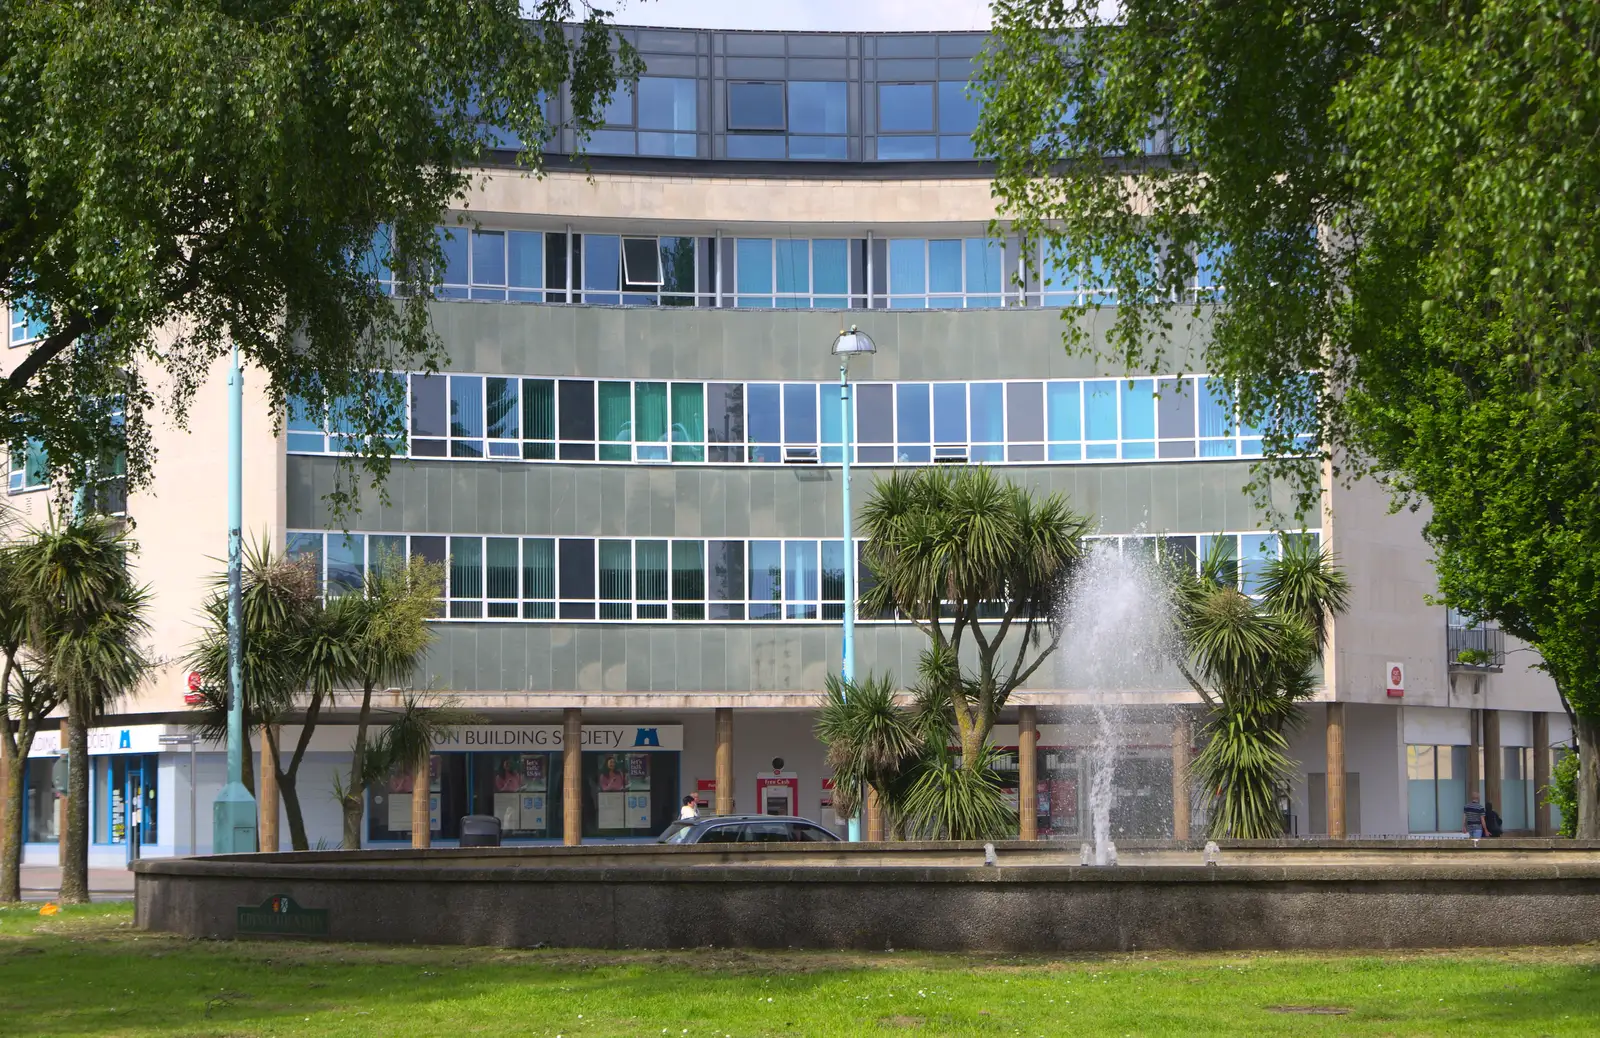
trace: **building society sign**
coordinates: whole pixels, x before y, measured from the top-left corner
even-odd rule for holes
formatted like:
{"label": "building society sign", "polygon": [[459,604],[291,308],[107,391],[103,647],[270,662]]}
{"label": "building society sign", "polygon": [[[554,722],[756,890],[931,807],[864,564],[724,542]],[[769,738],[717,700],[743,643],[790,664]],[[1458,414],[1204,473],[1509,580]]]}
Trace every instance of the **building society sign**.
{"label": "building society sign", "polygon": [[[558,725],[466,725],[436,736],[434,742],[436,751],[506,750],[558,751],[563,749],[563,728]],[[585,725],[582,729],[582,749],[586,751],[682,751],[682,725]]]}

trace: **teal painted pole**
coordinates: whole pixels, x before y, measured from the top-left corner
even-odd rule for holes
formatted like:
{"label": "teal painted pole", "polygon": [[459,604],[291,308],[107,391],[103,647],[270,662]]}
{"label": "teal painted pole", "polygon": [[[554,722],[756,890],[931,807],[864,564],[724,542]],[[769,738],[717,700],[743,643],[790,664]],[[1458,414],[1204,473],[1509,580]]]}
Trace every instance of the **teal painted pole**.
{"label": "teal painted pole", "polygon": [[[848,356],[840,365],[842,438],[843,443],[842,486],[844,565],[844,598],[842,662],[842,677],[847,689],[854,678],[856,596],[855,591],[856,554],[853,542],[853,515],[851,499],[851,457],[853,449],[853,419],[850,387],[848,381]],[[859,809],[848,821],[848,838],[850,842],[861,842],[861,819]]]}
{"label": "teal painted pole", "polygon": [[241,781],[244,734],[242,636],[242,428],[243,409],[242,378],[238,349],[234,347],[229,375],[228,490],[228,653],[229,657],[227,767],[225,783],[214,804],[213,848],[215,853],[248,853],[257,850],[255,799]]}

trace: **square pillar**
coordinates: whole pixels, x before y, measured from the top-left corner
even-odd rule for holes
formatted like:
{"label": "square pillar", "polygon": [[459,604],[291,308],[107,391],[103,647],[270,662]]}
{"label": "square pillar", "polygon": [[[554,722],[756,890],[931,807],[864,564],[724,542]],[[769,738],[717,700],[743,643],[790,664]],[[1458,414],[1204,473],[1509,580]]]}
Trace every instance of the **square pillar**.
{"label": "square pillar", "polygon": [[581,771],[582,733],[582,711],[578,708],[568,708],[563,711],[563,842],[565,846],[579,846],[582,839],[582,775]]}
{"label": "square pillar", "polygon": [[1188,841],[1191,837],[1190,747],[1191,743],[1190,723],[1187,716],[1180,716],[1173,726],[1171,741],[1173,816],[1173,840],[1178,841]]}
{"label": "square pillar", "polygon": [[1033,706],[1019,706],[1018,766],[1019,770],[1019,839],[1031,841],[1038,838],[1037,828],[1038,802],[1037,747],[1038,743],[1037,708]]}
{"label": "square pillar", "polygon": [[1331,702],[1326,705],[1326,812],[1329,839],[1347,839],[1346,804],[1345,723],[1345,708],[1343,703]]}
{"label": "square pillar", "polygon": [[259,776],[257,787],[258,825],[258,848],[264,852],[275,852],[279,850],[280,794],[278,780],[278,765],[277,742],[281,734],[281,726],[262,726],[261,731],[261,746]]}
{"label": "square pillar", "polygon": [[1535,793],[1535,808],[1534,819],[1535,835],[1542,837],[1553,836],[1550,806],[1544,802],[1543,790],[1549,785],[1551,765],[1549,726],[1549,714],[1536,711],[1532,716],[1532,730],[1533,778]]}
{"label": "square pillar", "polygon": [[1485,785],[1484,800],[1486,805],[1494,805],[1497,813],[1504,817],[1503,788],[1503,758],[1501,747],[1499,711],[1485,708],[1482,712],[1483,731],[1484,781]]}
{"label": "square pillar", "polygon": [[1476,708],[1469,710],[1469,749],[1467,769],[1467,801],[1476,793],[1481,797],[1483,793],[1482,772],[1482,742],[1480,736],[1480,719],[1482,711]]}
{"label": "square pillar", "polygon": [[732,815],[735,809],[733,762],[733,708],[715,708],[715,759],[714,776],[716,784],[714,810],[715,815]]}

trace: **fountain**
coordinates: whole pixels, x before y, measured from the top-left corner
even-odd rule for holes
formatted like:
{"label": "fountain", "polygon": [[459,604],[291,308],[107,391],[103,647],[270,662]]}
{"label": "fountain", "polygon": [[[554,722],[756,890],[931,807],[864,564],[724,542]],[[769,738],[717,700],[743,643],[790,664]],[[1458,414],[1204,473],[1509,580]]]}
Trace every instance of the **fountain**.
{"label": "fountain", "polygon": [[[1092,737],[1087,756],[1089,823],[1093,865],[1115,865],[1112,819],[1119,751],[1126,743],[1129,726],[1125,696],[1130,691],[1172,687],[1171,660],[1176,647],[1166,597],[1155,560],[1122,553],[1114,543],[1094,544],[1067,586],[1061,610],[1062,639],[1055,656],[1062,688],[1087,691],[1091,698],[1089,715]],[[1157,837],[1164,833],[1138,833],[1129,835]]]}

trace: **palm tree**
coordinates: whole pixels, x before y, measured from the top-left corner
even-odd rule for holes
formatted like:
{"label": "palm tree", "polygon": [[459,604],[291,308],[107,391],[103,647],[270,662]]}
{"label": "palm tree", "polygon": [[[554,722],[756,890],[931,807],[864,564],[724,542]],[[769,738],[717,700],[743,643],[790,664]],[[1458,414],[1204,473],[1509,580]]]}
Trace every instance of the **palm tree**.
{"label": "palm tree", "polygon": [[1348,607],[1349,585],[1330,551],[1318,549],[1309,538],[1289,537],[1278,557],[1265,564],[1256,599],[1238,588],[1236,563],[1221,540],[1202,562],[1199,571],[1175,571],[1176,622],[1185,653],[1180,669],[1213,710],[1203,733],[1204,747],[1191,765],[1212,797],[1210,833],[1241,838],[1271,838],[1282,834],[1282,819],[1277,797],[1293,771],[1285,731],[1300,720],[1299,704],[1315,692],[1315,668],[1320,662],[1332,618]]}
{"label": "palm tree", "polygon": [[134,547],[121,521],[101,516],[83,516],[64,521],[56,518],[15,545],[17,586],[26,604],[29,641],[43,676],[55,685],[67,707],[69,775],[67,827],[61,838],[61,900],[72,903],[88,901],[88,814],[89,768],[86,737],[90,726],[118,699],[132,690],[150,666],[141,644],[150,631],[145,616],[150,597],[148,587],[134,584],[127,560]]}
{"label": "palm tree", "polygon": [[361,699],[348,777],[335,789],[343,814],[343,847],[359,850],[367,787],[376,775],[385,772],[380,745],[369,741],[373,693],[411,680],[434,637],[427,622],[437,615],[444,586],[444,567],[417,557],[407,560],[386,558],[370,566],[364,576],[362,594],[342,596],[328,605],[338,624],[348,631],[352,680],[360,686]]}
{"label": "palm tree", "polygon": [[429,693],[409,691],[403,697],[400,710],[380,733],[371,759],[372,771],[369,780],[385,776],[399,769],[405,769],[411,773],[413,793],[412,830],[414,847],[427,847],[432,842],[429,807],[432,751],[439,741],[460,726],[476,722],[479,717]]}
{"label": "palm tree", "polygon": [[[861,597],[860,607],[869,614],[895,609],[928,635],[931,643],[922,658],[922,684],[930,694],[947,702],[959,736],[962,769],[980,770],[987,738],[1011,693],[1031,676],[1058,646],[1060,633],[1053,616],[1065,573],[1080,556],[1089,518],[1074,512],[1060,494],[1035,500],[1027,490],[980,467],[911,469],[879,481],[863,511],[866,565],[874,581]],[[970,671],[960,662],[967,652],[976,662]]]}
{"label": "palm tree", "polygon": [[876,793],[879,810],[891,811],[891,787],[901,771],[912,763],[923,746],[923,734],[912,717],[897,703],[892,681],[887,677],[878,679],[869,674],[863,682],[847,682],[832,673],[826,678],[825,699],[814,730],[827,749],[826,762],[834,778],[834,809],[841,815],[855,816],[871,792]]}
{"label": "palm tree", "polygon": [[[245,727],[261,727],[264,749],[276,772],[294,850],[309,850],[302,806],[297,795],[298,773],[323,706],[352,671],[347,636],[324,607],[316,570],[309,560],[284,558],[263,537],[244,550],[241,596],[243,628]],[[226,574],[222,572],[213,582],[214,592],[205,605],[203,634],[186,656],[187,664],[203,676],[205,700],[191,728],[203,739],[221,741],[226,738],[228,662]],[[286,767],[280,749],[278,727],[303,705],[301,732]],[[241,780],[252,789],[254,770],[248,757],[243,761]]]}

